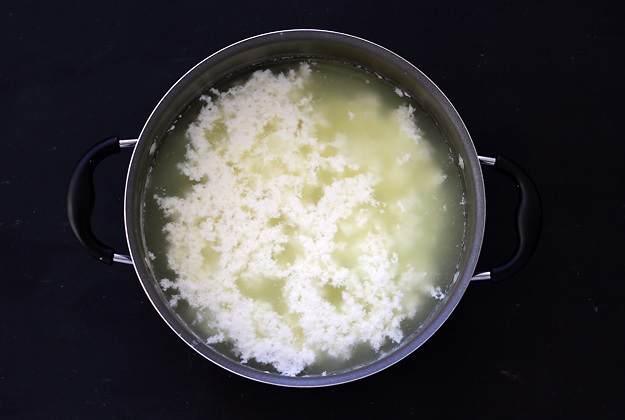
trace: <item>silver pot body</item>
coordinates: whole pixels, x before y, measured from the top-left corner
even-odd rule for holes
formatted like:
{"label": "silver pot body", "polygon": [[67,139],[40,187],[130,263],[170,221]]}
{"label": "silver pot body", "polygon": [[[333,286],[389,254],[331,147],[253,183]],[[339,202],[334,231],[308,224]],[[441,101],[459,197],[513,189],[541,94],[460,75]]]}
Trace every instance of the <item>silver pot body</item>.
{"label": "silver pot body", "polygon": [[[141,132],[130,162],[125,191],[125,225],[128,244],[135,270],[148,297],[160,315],[179,337],[200,354],[225,369],[253,380],[277,385],[299,387],[318,387],[348,382],[371,375],[399,361],[420,347],[445,321],[457,305],[472,278],[480,252],[485,224],[485,194],[479,159],[467,129],[451,103],[432,81],[410,63],[383,47],[359,38],[339,33],[319,30],[292,30],[270,33],[243,40],[217,52],[196,65],[171,87],[152,112]],[[459,275],[446,292],[445,297],[419,329],[406,337],[394,350],[369,363],[343,371],[329,373],[325,375],[290,377],[259,370],[241,363],[219,352],[199,339],[170,305],[151,269],[144,238],[142,218],[142,208],[148,171],[155,155],[168,130],[181,113],[206,90],[223,80],[265,65],[287,59],[311,59],[335,60],[360,66],[381,76],[408,94],[423,107],[435,122],[451,147],[464,163],[462,170],[466,201],[466,239],[458,264]]]}

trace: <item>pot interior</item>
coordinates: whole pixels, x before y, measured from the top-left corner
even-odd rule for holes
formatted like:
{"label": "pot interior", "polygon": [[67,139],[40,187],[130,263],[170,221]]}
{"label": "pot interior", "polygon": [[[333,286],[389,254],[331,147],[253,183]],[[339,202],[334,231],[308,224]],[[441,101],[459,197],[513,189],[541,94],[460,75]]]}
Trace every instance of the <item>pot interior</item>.
{"label": "pot interior", "polygon": [[[467,130],[451,104],[432,82],[412,65],[384,48],[358,38],[326,31],[285,31],[258,36],[233,45],[211,56],[192,69],[173,86],[156,107],[142,131],[130,165],[126,189],[126,227],[129,246],[137,273],[146,292],[158,312],[176,333],[199,353],[228,370],[255,380],[287,386],[321,386],[346,382],[372,374],[398,361],[416,349],[436,331],[458,303],[474,270],[482,240],[484,219],[484,191],[477,156]],[[181,175],[174,170],[161,171],[158,166],[170,156],[177,156],[170,168],[179,168],[187,150],[186,129],[197,117],[205,103],[198,102],[198,98],[214,89],[225,92],[232,82],[259,69],[291,69],[303,62],[349,66],[368,76],[370,81],[389,85],[401,97],[414,106],[425,131],[435,133],[438,144],[435,154],[450,167],[449,171],[459,184],[461,191],[462,218],[453,249],[447,258],[451,259],[452,270],[445,273],[443,281],[433,293],[437,295],[417,321],[403,320],[404,337],[400,340],[389,340],[374,350],[361,345],[349,359],[311,365],[294,375],[284,375],[271,364],[259,363],[252,358],[243,362],[230,342],[218,342],[196,325],[202,312],[197,306],[177,297],[168,286],[176,276],[161,244],[168,242],[163,229],[168,222],[159,212],[156,196],[180,181]]]}

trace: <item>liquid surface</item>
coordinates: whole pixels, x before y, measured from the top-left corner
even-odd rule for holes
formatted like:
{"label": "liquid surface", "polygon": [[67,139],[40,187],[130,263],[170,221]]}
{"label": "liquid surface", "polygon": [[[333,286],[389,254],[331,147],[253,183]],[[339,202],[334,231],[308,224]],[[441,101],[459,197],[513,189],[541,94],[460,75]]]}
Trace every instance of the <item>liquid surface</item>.
{"label": "liquid surface", "polygon": [[145,239],[155,274],[174,307],[202,340],[246,364],[287,375],[324,374],[364,363],[389,350],[420,325],[444,295],[455,274],[464,236],[464,198],[456,158],[430,119],[401,92],[373,74],[348,66],[322,61],[310,61],[258,71],[210,91],[181,116],[160,146],[146,188],[144,215]]}

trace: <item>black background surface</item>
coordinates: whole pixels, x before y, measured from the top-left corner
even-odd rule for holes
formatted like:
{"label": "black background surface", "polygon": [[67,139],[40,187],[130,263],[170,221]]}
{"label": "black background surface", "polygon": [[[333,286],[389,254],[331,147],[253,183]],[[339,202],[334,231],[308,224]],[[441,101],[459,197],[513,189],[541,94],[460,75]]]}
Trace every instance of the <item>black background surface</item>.
{"label": "black background surface", "polygon": [[[459,1],[281,1],[246,3],[230,1],[107,1],[21,1],[0,4],[0,389],[0,418],[333,418],[386,416],[390,418],[606,418],[623,416],[623,363],[625,192],[623,125],[623,12],[621,2]],[[430,340],[405,360],[369,378],[341,386],[319,389],[290,389],[261,384],[235,376],[197,355],[164,324],[145,296],[131,266],[106,266],[89,257],[71,235],[65,204],[68,179],[78,158],[97,141],[112,135],[135,139],[157,101],[180,76],[202,59],[221,48],[252,35],[287,28],[320,28],[350,33],[381,44],[412,62],[435,82],[459,110],[481,155],[505,154],[523,165],[537,183],[544,204],[544,234],[534,257],[519,275],[495,286],[487,282],[471,284],[452,316]],[[122,199],[129,152],[104,161],[95,175],[98,194],[93,227],[102,240],[125,253]],[[505,259],[513,245],[514,184],[485,170],[488,214],[482,262],[487,266]]]}

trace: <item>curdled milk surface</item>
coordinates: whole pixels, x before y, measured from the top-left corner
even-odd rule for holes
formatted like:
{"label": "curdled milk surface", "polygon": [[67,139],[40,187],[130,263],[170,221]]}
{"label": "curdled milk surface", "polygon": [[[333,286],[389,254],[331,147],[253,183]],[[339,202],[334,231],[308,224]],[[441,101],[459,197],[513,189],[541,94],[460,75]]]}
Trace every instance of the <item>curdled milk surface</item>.
{"label": "curdled milk surface", "polygon": [[286,375],[304,374],[362,363],[357,354],[367,354],[369,358],[396,345],[427,316],[443,296],[454,275],[464,233],[462,185],[454,156],[425,114],[399,92],[371,73],[319,60],[259,71],[203,96],[185,121],[183,117],[164,141],[149,178],[144,220],[159,226],[158,232],[146,232],[146,241],[160,285],[200,337],[213,346],[227,346],[238,360]]}

